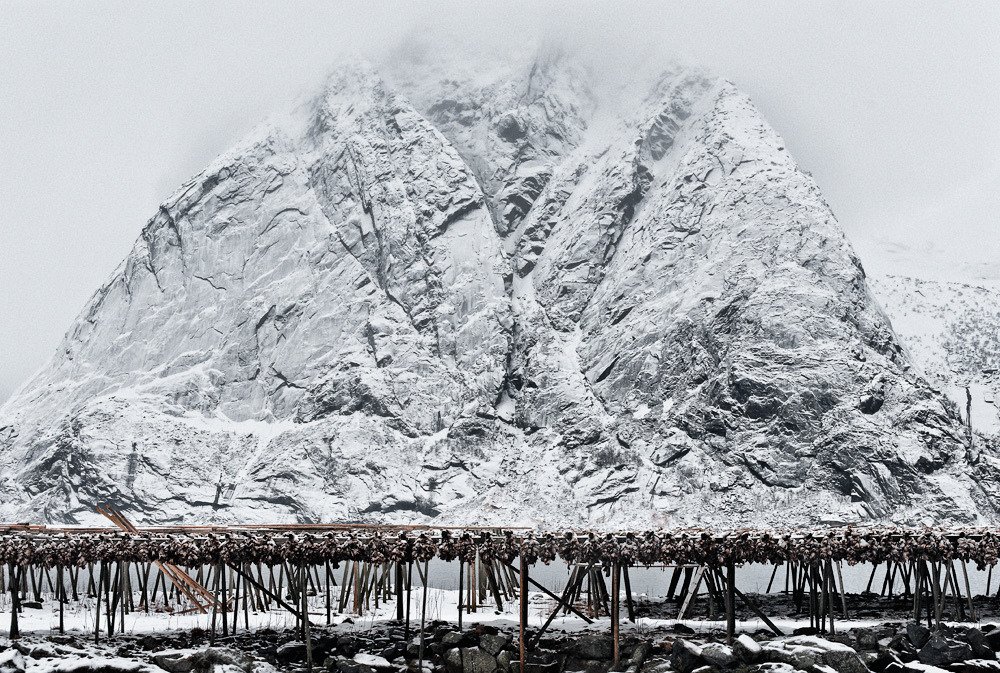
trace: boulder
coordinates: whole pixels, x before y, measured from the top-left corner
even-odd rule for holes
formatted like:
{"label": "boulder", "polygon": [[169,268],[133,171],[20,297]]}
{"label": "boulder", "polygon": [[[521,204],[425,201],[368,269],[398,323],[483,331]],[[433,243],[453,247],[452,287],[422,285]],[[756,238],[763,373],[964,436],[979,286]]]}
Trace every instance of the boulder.
{"label": "boulder", "polygon": [[[982,628],[985,635],[985,641],[990,648],[995,652],[1000,652],[1000,628],[993,627],[993,625],[987,625]],[[987,628],[987,626],[992,627],[994,628]]]}
{"label": "boulder", "polygon": [[0,653],[0,673],[25,673],[25,665],[24,656],[17,650],[12,648]]}
{"label": "boulder", "polygon": [[927,627],[915,622],[909,622],[906,627],[906,633],[912,645],[918,650],[924,646],[930,638],[931,632]]}
{"label": "boulder", "polygon": [[874,629],[866,628],[856,629],[854,634],[856,646],[859,651],[874,651],[878,649],[879,645],[879,639]]}
{"label": "boulder", "polygon": [[480,648],[489,655],[496,657],[503,650],[510,646],[512,640],[510,636],[485,633],[480,636]]}
{"label": "boulder", "polygon": [[882,673],[893,663],[899,664],[899,667],[902,668],[902,660],[891,650],[888,649],[879,651],[869,664],[869,668],[877,673]]}
{"label": "boulder", "polygon": [[973,655],[976,659],[997,659],[994,651],[989,644],[985,633],[979,629],[974,627],[968,627],[960,634],[959,638],[971,647]]}
{"label": "boulder", "polygon": [[726,669],[735,667],[738,663],[738,659],[734,654],[732,648],[719,643],[709,643],[701,647],[701,658],[710,665],[718,669]]}
{"label": "boulder", "polygon": [[671,664],[674,670],[678,673],[691,673],[700,667],[706,664],[705,660],[701,657],[701,647],[684,639],[679,639],[674,642],[671,654]]}
{"label": "boulder", "polygon": [[380,672],[392,671],[396,669],[390,662],[381,656],[365,653],[358,653],[352,658],[356,663],[371,667],[373,670]]}
{"label": "boulder", "polygon": [[759,659],[761,652],[761,647],[752,637],[747,634],[741,634],[734,640],[732,648],[734,654],[743,664],[753,664]]}
{"label": "boulder", "polygon": [[586,634],[574,640],[568,649],[568,653],[572,656],[582,659],[598,660],[609,659],[613,657],[613,642],[611,637],[598,634]]}
{"label": "boulder", "polygon": [[211,647],[201,650],[181,650],[160,652],[152,655],[151,661],[159,667],[171,673],[212,673],[216,666],[230,666],[245,671],[251,671],[255,664],[253,657],[241,651],[229,648]]}
{"label": "boulder", "polygon": [[927,641],[925,645],[919,649],[918,656],[921,663],[933,666],[944,666],[973,658],[972,649],[967,643],[945,637],[939,633],[934,633]]}
{"label": "boulder", "polygon": [[275,652],[275,656],[278,661],[285,664],[305,660],[307,655],[307,648],[306,643],[299,641],[290,641],[279,646]]}

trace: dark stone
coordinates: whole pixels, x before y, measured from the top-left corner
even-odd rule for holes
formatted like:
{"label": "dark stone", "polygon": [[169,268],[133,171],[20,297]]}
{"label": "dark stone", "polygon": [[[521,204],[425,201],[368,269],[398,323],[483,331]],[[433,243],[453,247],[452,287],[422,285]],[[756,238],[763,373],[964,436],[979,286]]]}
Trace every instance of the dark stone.
{"label": "dark stone", "polygon": [[488,654],[495,657],[503,650],[511,644],[512,640],[510,636],[485,633],[480,636],[480,648]]}
{"label": "dark stone", "polygon": [[565,664],[565,671],[578,671],[584,673],[608,673],[611,662],[610,660],[599,660],[581,659],[574,657],[567,657]]}
{"label": "dark stone", "polygon": [[892,651],[896,653],[899,658],[902,662],[908,662],[917,660],[918,656],[917,650],[912,644],[908,636],[901,633],[891,639],[888,646]]}
{"label": "dark stone", "polygon": [[972,649],[967,643],[947,638],[938,633],[934,633],[919,651],[918,656],[921,663],[936,666],[943,666],[972,658]]}
{"label": "dark stone", "polygon": [[995,659],[996,655],[988,643],[986,638],[986,634],[978,628],[970,627],[960,634],[959,638],[971,647],[973,655],[976,659]]}
{"label": "dark stone", "polygon": [[869,664],[869,668],[877,673],[882,673],[893,663],[898,663],[902,668],[902,662],[900,658],[890,650],[881,650],[878,654]]}
{"label": "dark stone", "polygon": [[726,669],[735,667],[738,663],[738,660],[730,647],[717,643],[708,643],[701,648],[701,655],[702,659],[712,666],[718,669]]}
{"label": "dark stone", "polygon": [[1000,629],[994,628],[987,630],[986,627],[982,627],[985,637],[985,641],[990,648],[995,652],[1000,652]]}
{"label": "dark stone", "polygon": [[927,627],[915,622],[911,622],[906,625],[906,633],[912,645],[918,650],[926,644],[930,637],[930,631]]}
{"label": "dark stone", "polygon": [[906,669],[902,663],[895,662],[891,662],[885,668],[882,673],[905,673]]}
{"label": "dark stone", "polygon": [[1000,673],[1000,663],[994,659],[972,659],[962,663],[962,673]]}
{"label": "dark stone", "polygon": [[360,650],[358,639],[351,636],[344,635],[338,638],[336,642],[337,649],[339,653],[348,658],[352,658]]}
{"label": "dark stone", "polygon": [[800,635],[813,636],[819,634],[819,629],[815,627],[800,627],[793,630],[792,635]]}
{"label": "dark stone", "polygon": [[823,662],[835,670],[839,673],[869,673],[869,668],[857,653],[852,650],[847,650],[836,649],[826,651],[823,655]]}
{"label": "dark stone", "polygon": [[464,636],[462,633],[455,631],[451,631],[444,634],[440,640],[442,644],[450,648],[458,647],[463,644]]}
{"label": "dark stone", "polygon": [[252,670],[253,662],[253,656],[228,648],[217,648],[211,647],[204,650],[191,653],[171,652],[162,652],[151,657],[153,663],[170,673],[210,673],[218,665],[232,665],[246,671]]}
{"label": "dark stone", "polygon": [[375,669],[371,667],[346,658],[340,658],[335,661],[333,666],[330,670],[339,673],[375,673]]}
{"label": "dark stone", "polygon": [[855,643],[858,650],[867,651],[873,651],[878,650],[879,644],[879,640],[878,636],[873,629],[863,628],[855,630]]}
{"label": "dark stone", "polygon": [[743,663],[748,665],[756,663],[761,653],[761,646],[747,634],[740,634],[734,641],[732,646],[734,655]]}
{"label": "dark stone", "polygon": [[674,643],[671,655],[671,664],[674,670],[680,673],[691,673],[707,663],[701,657],[700,649],[695,645],[683,639],[678,639]]}
{"label": "dark stone", "polygon": [[568,649],[569,654],[577,658],[594,660],[609,659],[613,657],[613,642],[610,636],[596,634],[582,636],[576,639]]}

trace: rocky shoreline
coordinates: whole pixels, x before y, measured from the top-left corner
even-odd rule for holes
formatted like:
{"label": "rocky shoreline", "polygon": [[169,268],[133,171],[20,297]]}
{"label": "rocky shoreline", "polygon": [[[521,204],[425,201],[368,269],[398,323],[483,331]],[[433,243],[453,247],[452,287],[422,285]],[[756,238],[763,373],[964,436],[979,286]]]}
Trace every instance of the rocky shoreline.
{"label": "rocky shoreline", "polygon": [[[314,670],[336,673],[389,673],[409,671],[432,673],[516,673],[519,669],[516,629],[477,624],[463,631],[446,622],[433,622],[425,628],[422,648],[419,628],[407,634],[403,623],[389,622],[361,630],[348,623],[313,631],[310,651],[293,630],[259,630],[219,639],[211,646],[208,634],[200,629],[157,634],[127,635],[97,646],[83,635],[30,636],[16,641],[0,641],[0,673],[265,673],[308,670],[310,653]],[[1000,671],[1000,628],[994,625],[943,625],[935,630],[916,623],[889,622],[820,636],[811,628],[799,628],[794,635],[776,638],[768,631],[739,635],[730,646],[721,632],[697,633],[683,625],[622,634],[619,663],[613,664],[613,642],[608,634],[588,632],[545,634],[529,652],[525,673],[608,673],[613,670],[628,673],[928,673],[992,673]]]}

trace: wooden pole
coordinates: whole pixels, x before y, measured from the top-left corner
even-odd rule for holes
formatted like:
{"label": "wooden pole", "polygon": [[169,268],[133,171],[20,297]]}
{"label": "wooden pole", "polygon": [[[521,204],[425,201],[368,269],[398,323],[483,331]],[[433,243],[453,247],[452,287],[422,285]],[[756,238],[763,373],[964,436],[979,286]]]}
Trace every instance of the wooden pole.
{"label": "wooden pole", "polygon": [[301,596],[301,607],[303,618],[303,630],[306,644],[307,662],[309,670],[313,671],[313,658],[311,638],[310,620],[308,610],[308,593],[306,585],[306,567],[304,563],[300,568]]}
{"label": "wooden pole", "polygon": [[612,565],[611,614],[611,623],[613,646],[613,657],[612,668],[614,669],[618,667],[620,659],[620,582],[621,569],[619,564],[616,560]]}
{"label": "wooden pole", "polygon": [[464,569],[464,562],[459,558],[459,570],[458,593],[458,627],[461,631],[463,627],[463,604],[464,600],[463,591]]}
{"label": "wooden pole", "polygon": [[526,631],[528,616],[528,565],[522,553],[520,556],[520,572],[519,609],[519,667],[520,673],[525,673],[526,667],[526,652],[527,646]]}
{"label": "wooden pole", "polygon": [[20,606],[18,587],[18,577],[15,564],[9,562],[8,568],[10,579],[9,583],[11,596],[11,621],[9,634],[10,640],[17,640],[20,636],[19,632],[18,613]]}
{"label": "wooden pole", "polygon": [[727,564],[727,572],[726,593],[725,597],[727,618],[727,641],[731,645],[735,637],[735,626],[736,622],[735,607],[735,565],[732,561]]}
{"label": "wooden pole", "polygon": [[429,562],[425,560],[423,577],[424,581],[423,589],[421,599],[421,623],[420,640],[418,656],[419,666],[419,670],[423,671],[423,664],[425,645],[425,623],[429,573]]}

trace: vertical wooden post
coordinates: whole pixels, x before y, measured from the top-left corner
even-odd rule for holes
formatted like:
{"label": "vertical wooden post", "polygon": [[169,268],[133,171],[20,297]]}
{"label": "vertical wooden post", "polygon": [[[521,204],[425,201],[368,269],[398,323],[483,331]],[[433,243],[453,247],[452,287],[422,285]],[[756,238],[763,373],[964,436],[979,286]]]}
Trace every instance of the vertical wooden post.
{"label": "vertical wooden post", "polygon": [[311,637],[311,627],[308,610],[308,593],[306,583],[306,567],[304,563],[300,568],[301,594],[302,599],[301,606],[303,625],[304,637],[306,644],[307,662],[310,672],[313,670],[313,659]]}
{"label": "vertical wooden post", "polygon": [[229,611],[228,594],[228,581],[225,564],[219,563],[217,572],[221,589],[222,628],[223,635],[228,635],[229,631],[228,624]]}
{"label": "vertical wooden post", "polygon": [[18,578],[15,563],[8,563],[8,569],[10,578],[9,581],[11,597],[11,620],[9,636],[12,641],[20,637],[19,631],[18,614],[20,604],[18,590]]}
{"label": "vertical wooden post", "polygon": [[522,552],[520,556],[520,572],[519,577],[520,581],[519,598],[519,667],[520,673],[525,673],[526,665],[526,650],[527,646],[526,637],[526,631],[528,616],[528,575],[529,571],[527,562]]}
{"label": "vertical wooden post", "polygon": [[412,558],[407,562],[406,593],[405,628],[405,638],[408,643],[410,634],[410,618],[412,599],[412,576],[413,562]]}
{"label": "vertical wooden post", "polygon": [[402,561],[397,561],[395,565],[395,578],[396,600],[396,617],[397,621],[402,621],[404,618],[404,602],[403,569]]}
{"label": "vertical wooden post", "polygon": [[64,617],[64,609],[66,601],[66,593],[64,581],[64,570],[61,564],[57,568],[57,576],[58,588],[56,597],[59,603],[59,634],[65,634]]}
{"label": "vertical wooden post", "polygon": [[727,565],[727,576],[725,602],[726,602],[727,626],[727,640],[731,645],[735,637],[735,626],[736,622],[735,607],[735,565],[731,560]]}
{"label": "vertical wooden post", "polygon": [[463,627],[463,607],[464,597],[463,593],[464,585],[464,562],[460,557],[459,562],[458,600],[458,627],[460,631]]}
{"label": "vertical wooden post", "polygon": [[419,670],[423,671],[423,666],[425,642],[425,622],[429,576],[429,562],[425,560],[423,577],[424,581],[421,599],[421,624],[419,648],[418,654]]}
{"label": "vertical wooden post", "polygon": [[104,582],[105,570],[104,563],[102,560],[98,576],[97,586],[95,592],[96,596],[95,611],[95,645],[99,643],[100,619],[100,611],[101,595]]}
{"label": "vertical wooden post", "polygon": [[611,622],[613,646],[613,657],[612,668],[618,668],[620,657],[620,640],[619,636],[620,630],[620,580],[621,570],[618,561],[615,561],[612,566],[611,611]]}

